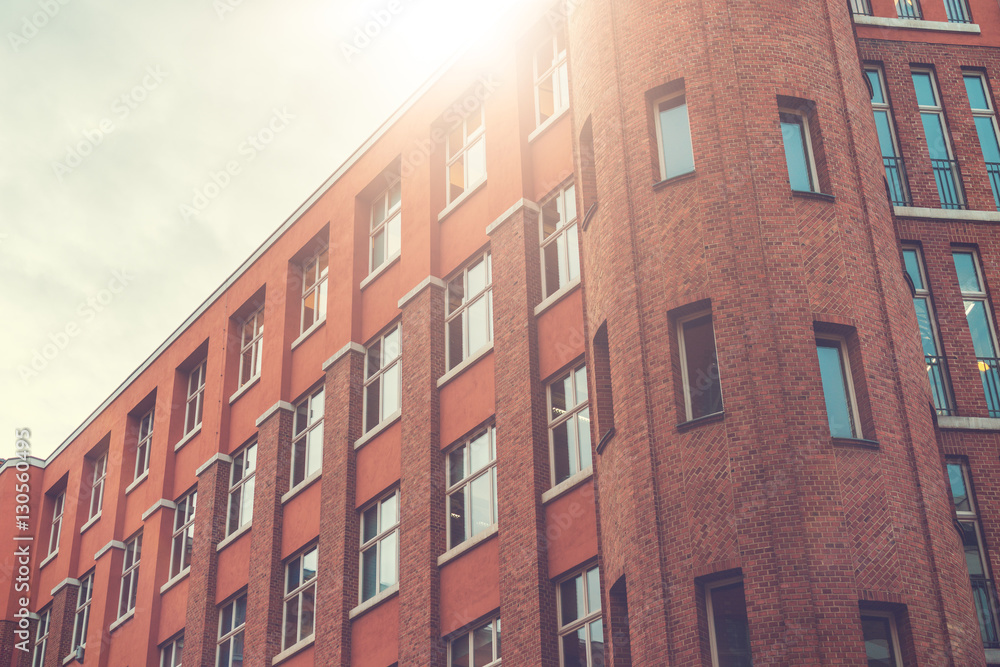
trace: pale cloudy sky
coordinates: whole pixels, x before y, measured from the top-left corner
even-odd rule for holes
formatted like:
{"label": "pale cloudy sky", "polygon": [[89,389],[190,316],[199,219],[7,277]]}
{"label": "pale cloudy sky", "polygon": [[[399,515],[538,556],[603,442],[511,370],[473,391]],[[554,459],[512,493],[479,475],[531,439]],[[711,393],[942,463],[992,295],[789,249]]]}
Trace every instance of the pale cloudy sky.
{"label": "pale cloudy sky", "polygon": [[[32,454],[45,458],[272,232],[281,224],[396,107],[461,46],[461,38],[492,23],[489,17],[520,0],[170,0],[1,0],[0,7],[0,306],[3,324],[0,355],[0,458],[14,454],[15,428],[31,428]],[[389,24],[348,59],[343,45],[353,45],[355,30],[373,19],[373,11]],[[240,171],[216,190],[210,178],[234,160]]]}

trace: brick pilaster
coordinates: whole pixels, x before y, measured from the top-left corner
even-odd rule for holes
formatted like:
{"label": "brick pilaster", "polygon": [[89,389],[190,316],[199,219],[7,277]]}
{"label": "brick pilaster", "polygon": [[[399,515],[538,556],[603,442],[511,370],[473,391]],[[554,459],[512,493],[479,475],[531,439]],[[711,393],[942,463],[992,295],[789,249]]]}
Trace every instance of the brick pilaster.
{"label": "brick pilaster", "polygon": [[49,636],[44,667],[61,667],[63,659],[69,654],[72,646],[73,627],[76,609],[79,586],[75,584],[64,585],[52,598]]}

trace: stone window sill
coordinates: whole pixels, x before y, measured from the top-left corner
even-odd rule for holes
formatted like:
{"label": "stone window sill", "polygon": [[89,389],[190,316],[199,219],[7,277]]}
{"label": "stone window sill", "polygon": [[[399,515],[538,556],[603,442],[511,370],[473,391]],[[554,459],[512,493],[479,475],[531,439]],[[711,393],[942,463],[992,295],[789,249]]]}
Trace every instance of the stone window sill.
{"label": "stone window sill", "polygon": [[897,217],[924,218],[943,220],[958,220],[980,222],[1000,222],[1000,212],[992,211],[982,211],[958,209],[943,209],[894,206],[893,211]]}
{"label": "stone window sill", "polygon": [[135,609],[131,609],[128,613],[112,623],[109,627],[108,632],[112,632],[125,623],[133,618],[135,614]]}
{"label": "stone window sill", "polygon": [[302,640],[277,654],[272,660],[272,665],[276,665],[293,656],[305,649],[314,644],[315,640],[315,632],[309,637]]}
{"label": "stone window sill", "polygon": [[281,501],[283,505],[321,478],[322,474],[322,468],[306,478],[296,486],[291,489],[282,496]]}
{"label": "stone window sill", "polygon": [[529,144],[534,141],[567,114],[569,110],[569,106],[567,105],[558,112],[544,121],[533,130],[528,136],[527,140]]}
{"label": "stone window sill", "polygon": [[487,180],[485,176],[480,182],[464,192],[446,206],[438,215],[438,223],[443,222],[444,219],[486,185]]}
{"label": "stone window sill", "polygon": [[87,521],[80,529],[80,533],[81,535],[85,532],[101,518],[101,511],[99,513]]}
{"label": "stone window sill", "polygon": [[937,420],[939,428],[944,429],[969,430],[975,430],[996,431],[1000,430],[1000,419],[994,418],[972,417],[948,416],[939,416]]}
{"label": "stone window sill", "polygon": [[233,543],[252,528],[252,520],[241,527],[220,541],[216,548],[218,553],[220,552],[226,547]]}
{"label": "stone window sill", "polygon": [[398,594],[399,590],[399,584],[397,583],[391,587],[379,593],[375,596],[357,606],[349,612],[349,619],[353,620],[357,617],[369,611],[382,603]]}
{"label": "stone window sill", "polygon": [[980,34],[981,30],[978,24],[969,24],[921,20],[859,15],[854,15],[854,22],[859,25],[868,25],[895,28],[902,28],[948,32]]}
{"label": "stone window sill", "polygon": [[401,251],[398,251],[385,260],[380,266],[369,273],[361,282],[359,286],[359,290],[363,290],[373,282],[393,265],[401,259]]}
{"label": "stone window sill", "polygon": [[832,437],[832,443],[836,446],[847,446],[876,450],[880,449],[880,445],[878,441],[860,438],[854,438]]}
{"label": "stone window sill", "polygon": [[592,478],[593,474],[593,466],[591,465],[568,478],[543,493],[541,498],[543,504],[547,504],[564,495],[578,486]]}
{"label": "stone window sill", "polygon": [[534,315],[537,317],[545,311],[559,302],[564,298],[575,291],[580,284],[580,279],[577,277],[546,298],[534,308]]}
{"label": "stone window sill", "polygon": [[678,431],[683,431],[703,424],[716,422],[724,420],[724,411],[717,412],[680,423],[676,426]]}
{"label": "stone window sill", "polygon": [[354,443],[354,449],[357,450],[372,440],[395,423],[401,419],[401,409],[397,411],[383,420]]}
{"label": "stone window sill", "polygon": [[322,319],[318,320],[303,332],[300,335],[296,340],[292,342],[290,349],[293,350],[300,345],[314,333],[325,325],[326,319],[325,314]]}
{"label": "stone window sill", "polygon": [[466,540],[447,551],[437,558],[437,565],[440,567],[451,561],[482,543],[490,539],[498,534],[498,525],[494,523],[491,527]]}
{"label": "stone window sill", "polygon": [[141,475],[126,487],[125,494],[128,495],[136,488],[148,478],[149,474],[148,467]]}
{"label": "stone window sill", "polygon": [[166,582],[159,590],[160,594],[162,595],[181,581],[187,578],[190,573],[190,566],[173,578]]}
{"label": "stone window sill", "polygon": [[652,187],[654,191],[664,188],[672,184],[692,179],[698,174],[693,169],[692,171],[655,182]]}
{"label": "stone window sill", "polygon": [[836,198],[834,195],[826,193],[810,191],[792,190],[793,197],[796,197],[830,202],[834,202]]}
{"label": "stone window sill", "polygon": [[202,428],[202,424],[198,424],[194,429],[182,437],[182,439],[175,444],[174,447],[175,452],[179,451],[181,448],[197,436],[201,432]]}
{"label": "stone window sill", "polygon": [[259,382],[261,376],[258,374],[249,380],[230,397],[229,402],[231,405],[245,393]]}
{"label": "stone window sill", "polygon": [[40,570],[46,565],[53,560],[58,556],[59,550],[55,549],[57,550],[51,553],[42,560],[38,566]]}
{"label": "stone window sill", "polygon": [[485,346],[484,346],[447,372],[437,380],[437,386],[439,389],[473,365],[489,353],[493,351],[493,341],[491,341]]}

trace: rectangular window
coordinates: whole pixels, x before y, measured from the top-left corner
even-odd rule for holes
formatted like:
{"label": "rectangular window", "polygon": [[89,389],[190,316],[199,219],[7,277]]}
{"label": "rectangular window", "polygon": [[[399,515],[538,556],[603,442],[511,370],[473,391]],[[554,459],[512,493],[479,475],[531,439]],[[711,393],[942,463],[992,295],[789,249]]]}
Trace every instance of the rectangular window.
{"label": "rectangular window", "polygon": [[231,535],[252,521],[253,511],[257,443],[254,442],[233,456],[233,462],[230,473],[230,485],[227,518],[227,535]]}
{"label": "rectangular window", "polygon": [[401,252],[401,181],[397,178],[389,187],[372,201],[371,208],[370,233],[370,271],[375,271],[385,262],[391,260]]}
{"label": "rectangular window", "polygon": [[52,555],[59,550],[61,527],[65,505],[65,492],[61,492],[55,499],[53,503],[52,517],[48,555]]}
{"label": "rectangular window", "polygon": [[540,233],[543,298],[549,297],[562,287],[578,279],[580,274],[575,186],[571,183],[542,204],[540,218]]}
{"label": "rectangular window", "polygon": [[706,584],[706,606],[711,653],[714,667],[749,667],[752,663],[748,616],[746,609],[743,583],[741,579],[730,579]]}
{"label": "rectangular window", "polygon": [[32,660],[31,667],[44,667],[47,645],[47,641],[50,629],[51,613],[51,607],[48,607],[39,613],[39,621],[37,627]]}
{"label": "rectangular window", "polygon": [[914,303],[927,371],[936,412],[940,415],[951,415],[955,413],[945,356],[941,352],[937,324],[932,305],[922,254],[918,246],[904,246],[902,251],[905,269],[914,287]]}
{"label": "rectangular window", "polygon": [[302,269],[303,275],[302,312],[300,333],[304,332],[316,323],[325,320],[327,307],[328,247],[323,247],[320,251],[303,263]]}
{"label": "rectangular window", "polygon": [[900,646],[894,617],[891,613],[866,610],[861,614],[861,622],[863,633],[868,667],[903,667],[900,652]]}
{"label": "rectangular window", "polygon": [[[998,130],[996,116],[988,86],[984,75],[979,73],[965,71],[963,75],[966,90],[981,149],[989,177],[996,207],[1000,210],[1000,143],[998,143]],[[946,0],[946,4],[953,1],[958,2],[962,0]]]}
{"label": "rectangular window", "polygon": [[791,109],[781,109],[779,115],[788,175],[792,191],[819,192],[818,179],[812,148],[808,118],[803,112]]}
{"label": "rectangular window", "polygon": [[450,451],[447,456],[448,488],[447,492],[448,540],[449,549],[454,547],[497,523],[497,500],[495,427],[491,426]]}
{"label": "rectangular window", "polygon": [[184,634],[182,633],[175,637],[162,646],[160,652],[160,667],[181,667],[182,663],[182,654],[184,643]]}
{"label": "rectangular window", "polygon": [[204,393],[206,377],[206,366],[207,362],[203,361],[189,374],[188,379],[187,399],[185,413],[185,435],[191,433],[202,424],[204,400]]}
{"label": "rectangular window", "polygon": [[550,461],[554,486],[592,465],[590,421],[587,378],[585,365],[581,365],[575,369],[559,377],[548,385],[548,400],[550,455]]}
{"label": "rectangular window", "polygon": [[944,0],[947,18],[949,22],[960,23],[970,23],[972,22],[967,0]]}
{"label": "rectangular window", "polygon": [[291,469],[291,488],[295,487],[312,475],[319,472],[322,466],[324,402],[325,389],[321,387],[310,396],[298,403],[294,417]]}
{"label": "rectangular window", "polygon": [[918,20],[922,19],[922,14],[919,0],[895,0],[898,18],[905,19],[913,19]]}
{"label": "rectangular window", "polygon": [[462,193],[477,187],[486,177],[484,114],[484,105],[479,101],[477,108],[451,128],[446,141],[447,197],[448,203],[455,201]]}
{"label": "rectangular window", "polygon": [[195,511],[197,500],[197,491],[193,491],[177,500],[174,520],[169,578],[172,579],[190,568],[193,543]]}
{"label": "rectangular window", "polygon": [[565,35],[562,30],[545,38],[535,52],[534,59],[534,80],[536,119],[536,127],[541,125],[549,118],[557,115],[569,106],[567,54]]}
{"label": "rectangular window", "polygon": [[361,603],[396,584],[398,579],[398,537],[399,515],[399,491],[394,491],[361,511],[360,563],[360,591]]}
{"label": "rectangular window", "polygon": [[244,320],[241,326],[241,354],[239,386],[242,387],[258,377],[261,372],[261,364],[264,323],[264,305]]}
{"label": "rectangular window", "polygon": [[80,579],[81,584],[78,590],[72,642],[70,652],[75,653],[78,648],[85,649],[89,623],[90,607],[93,595],[93,581],[94,575],[92,571]]}
{"label": "rectangular window", "polygon": [[872,12],[870,4],[870,0],[851,0],[851,6],[852,14],[859,15],[871,16]]}
{"label": "rectangular window", "polygon": [[982,537],[982,528],[972,490],[971,479],[967,464],[959,460],[947,460],[947,470],[956,520],[960,529],[965,558],[968,569],[984,647],[988,649],[1000,649],[1000,620],[995,583],[990,577],[988,556]]}
{"label": "rectangular window", "polygon": [[446,298],[446,337],[448,368],[452,369],[474,353],[492,343],[493,337],[492,308],[492,268],[490,251],[485,251],[448,283]]}
{"label": "rectangular window", "polygon": [[877,134],[887,182],[891,204],[895,206],[912,206],[905,169],[899,149],[887,91],[882,70],[876,66],[866,66],[865,72],[872,90],[872,105]]}
{"label": "rectangular window", "polygon": [[449,642],[449,667],[498,667],[501,663],[501,626],[500,619],[496,618],[467,632],[463,633]]}
{"label": "rectangular window", "polygon": [[991,309],[982,275],[978,254],[970,250],[958,250],[953,252],[953,259],[957,274],[968,324],[990,418],[1000,417],[1000,362],[997,358],[997,343]]}
{"label": "rectangular window", "polygon": [[138,580],[142,541],[142,534],[141,532],[126,543],[124,551],[123,570],[118,611],[118,617],[121,618],[135,609],[138,589]]}
{"label": "rectangular window", "polygon": [[153,431],[154,414],[155,408],[151,409],[140,418],[136,446],[134,480],[138,479],[148,471],[149,465],[150,448]]}
{"label": "rectangular window", "polygon": [[723,412],[720,372],[717,357],[713,321],[711,312],[702,312],[680,319],[678,323],[678,340],[681,364],[681,373],[684,393],[686,417],[688,421]]}
{"label": "rectangular window", "polygon": [[844,339],[836,336],[817,336],[816,343],[823,391],[831,436],[838,438],[861,438],[860,419],[854,395],[853,382],[846,343]]}
{"label": "rectangular window", "polygon": [[557,600],[559,624],[560,667],[596,667],[604,665],[604,634],[601,610],[601,590],[598,566],[594,566],[559,583]]}
{"label": "rectangular window", "polygon": [[695,168],[688,112],[684,91],[680,91],[669,96],[658,100],[654,103],[655,123],[659,157],[661,181],[693,172]]}
{"label": "rectangular window", "polygon": [[289,648],[313,635],[315,627],[316,582],[318,559],[318,547],[313,545],[287,562],[285,569],[284,612],[282,650]]}
{"label": "rectangular window", "polygon": [[89,510],[88,520],[92,519],[100,515],[102,510],[104,486],[107,469],[107,453],[104,453],[94,460],[93,467],[90,505]]}
{"label": "rectangular window", "polygon": [[242,667],[244,663],[244,634],[246,619],[246,610],[247,595],[243,593],[233,600],[224,605],[220,611],[219,630],[219,637],[217,653],[217,667]]}
{"label": "rectangular window", "polygon": [[370,431],[387,419],[400,411],[401,403],[401,338],[400,325],[397,323],[387,332],[380,336],[366,348],[366,374],[364,398],[365,432]]}
{"label": "rectangular window", "polygon": [[941,209],[961,209],[965,207],[957,163],[954,157],[934,75],[930,70],[912,70],[911,75],[916,95],[925,137],[937,188]]}

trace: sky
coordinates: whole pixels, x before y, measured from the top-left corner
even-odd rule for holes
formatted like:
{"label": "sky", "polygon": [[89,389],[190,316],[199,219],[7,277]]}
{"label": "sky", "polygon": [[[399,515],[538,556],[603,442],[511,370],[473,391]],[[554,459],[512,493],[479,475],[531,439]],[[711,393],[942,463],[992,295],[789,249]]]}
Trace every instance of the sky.
{"label": "sky", "polygon": [[62,443],[410,94],[469,39],[490,26],[492,17],[520,0],[295,0],[287,2],[256,0],[3,0],[0,4],[0,220],[0,458],[14,455],[15,430],[29,428],[32,455],[44,458]]}

